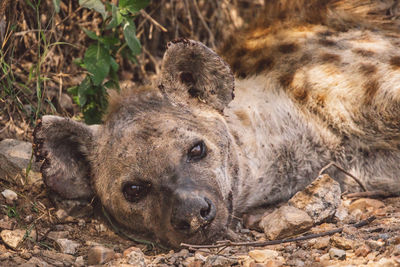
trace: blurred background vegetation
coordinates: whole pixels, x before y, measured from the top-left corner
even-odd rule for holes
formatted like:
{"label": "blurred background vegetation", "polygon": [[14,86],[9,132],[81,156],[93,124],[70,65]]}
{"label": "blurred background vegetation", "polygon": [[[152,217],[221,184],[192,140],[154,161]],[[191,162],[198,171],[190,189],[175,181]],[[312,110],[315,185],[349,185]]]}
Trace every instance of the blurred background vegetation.
{"label": "blurred background vegetation", "polygon": [[108,90],[118,90],[124,87],[129,88],[152,81],[160,70],[160,64],[167,42],[177,38],[184,37],[198,40],[217,50],[222,40],[236,29],[245,25],[263,5],[263,0],[124,0],[1,0],[0,8],[0,139],[11,138],[30,140],[35,121],[44,114],[52,114],[73,117],[92,123],[98,123],[107,106],[106,96]]}

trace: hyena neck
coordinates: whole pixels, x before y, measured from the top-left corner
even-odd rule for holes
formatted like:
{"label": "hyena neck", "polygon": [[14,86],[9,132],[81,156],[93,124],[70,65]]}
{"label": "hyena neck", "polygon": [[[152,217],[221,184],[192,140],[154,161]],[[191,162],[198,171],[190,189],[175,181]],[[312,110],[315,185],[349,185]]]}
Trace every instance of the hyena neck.
{"label": "hyena neck", "polygon": [[237,185],[234,207],[235,211],[240,213],[250,208],[262,205],[270,205],[287,199],[310,183],[317,175],[320,169],[333,159],[337,140],[327,131],[315,125],[309,124],[303,114],[283,91],[278,88],[271,78],[258,76],[254,76],[244,80],[237,81],[235,93],[236,97],[225,112],[230,130],[238,148],[238,156],[242,164]]}

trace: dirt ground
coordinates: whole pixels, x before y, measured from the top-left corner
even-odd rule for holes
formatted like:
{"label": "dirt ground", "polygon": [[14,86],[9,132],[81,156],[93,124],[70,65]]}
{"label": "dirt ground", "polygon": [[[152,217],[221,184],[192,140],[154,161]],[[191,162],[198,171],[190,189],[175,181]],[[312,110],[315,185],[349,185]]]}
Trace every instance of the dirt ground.
{"label": "dirt ground", "polygon": [[[144,244],[136,242],[121,233],[117,234],[118,228],[113,228],[100,208],[94,202],[73,212],[74,216],[67,215],[64,211],[55,207],[40,179],[32,184],[21,185],[20,180],[13,181],[2,179],[0,185],[0,192],[9,189],[18,194],[18,199],[10,202],[0,195],[1,214],[0,219],[0,231],[3,239],[0,243],[0,266],[85,266],[89,265],[126,266],[323,266],[400,266],[400,198],[373,199],[359,198],[349,199],[343,198],[341,206],[332,220],[314,227],[305,234],[324,232],[344,226],[343,232],[307,240],[262,247],[242,246],[213,249],[209,248],[168,250],[153,244]],[[246,241],[266,241],[264,233],[254,230],[240,229],[239,231]],[[21,231],[23,237],[15,248],[3,236],[8,231],[14,236]],[[375,220],[363,227],[357,228],[350,226],[372,216],[376,216]],[[68,240],[75,244],[72,249],[64,245],[62,241]]]}

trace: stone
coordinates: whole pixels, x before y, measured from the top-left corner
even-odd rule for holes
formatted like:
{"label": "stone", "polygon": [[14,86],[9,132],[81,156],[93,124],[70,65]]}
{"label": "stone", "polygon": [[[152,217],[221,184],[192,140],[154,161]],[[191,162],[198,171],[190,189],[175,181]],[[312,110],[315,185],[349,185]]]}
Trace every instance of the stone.
{"label": "stone", "polygon": [[374,240],[366,240],[366,244],[371,248],[374,250],[380,250],[381,247],[385,245],[385,242],[377,240],[378,241]]}
{"label": "stone", "polygon": [[24,219],[25,223],[30,224],[33,220],[34,219],[33,215],[26,215]]}
{"label": "stone", "polygon": [[70,254],[72,255],[76,253],[76,249],[81,245],[79,243],[68,239],[62,238],[58,238],[60,239],[56,239],[56,242],[60,248],[61,252],[61,253]]}
{"label": "stone", "polygon": [[264,231],[267,237],[272,240],[280,238],[288,237],[293,235],[301,233],[311,228],[313,224],[313,220],[311,218],[306,212],[292,206],[284,205],[270,214],[269,214],[261,219],[260,226]]}
{"label": "stone", "polygon": [[123,257],[127,259],[127,263],[136,266],[141,267],[145,267],[146,265],[143,252],[138,248],[136,247],[130,247],[123,252]]}
{"label": "stone", "polygon": [[26,169],[29,168],[29,164],[31,163],[30,170],[27,181],[31,184],[32,183],[42,182],[40,173],[39,172],[39,163],[36,162],[34,157],[31,162],[32,147],[31,143],[12,139],[5,139],[0,142],[0,177],[8,177],[14,179],[18,176],[25,177],[26,173]]}
{"label": "stone", "polygon": [[53,251],[47,250],[43,250],[41,253],[43,258],[52,266],[52,265],[61,266],[71,266],[75,261],[75,257],[71,255],[67,254],[60,253]]}
{"label": "stone", "polygon": [[353,248],[354,246],[354,241],[347,239],[337,235],[335,235],[330,238],[330,241],[334,247],[341,249],[348,250]]}
{"label": "stone", "polygon": [[59,239],[66,238],[68,237],[69,233],[68,231],[52,231],[48,233],[47,238],[48,238],[55,241],[55,240]]}
{"label": "stone", "polygon": [[395,259],[391,258],[382,258],[375,262],[374,262],[372,266],[377,267],[395,267],[400,265]]}
{"label": "stone", "polygon": [[[8,246],[13,249],[16,249],[20,243],[24,240],[25,235],[27,232],[26,230],[18,229],[14,230],[2,230],[0,234],[1,237],[4,243]],[[31,239],[36,239],[36,231],[32,230],[30,233],[29,237],[33,238]]]}
{"label": "stone", "polygon": [[345,251],[341,249],[335,248],[331,248],[329,251],[329,255],[330,259],[332,259],[345,260],[346,258],[346,251]]}
{"label": "stone", "polygon": [[330,242],[330,237],[328,236],[324,236],[326,237],[322,237],[315,239],[315,244],[313,241],[312,246],[312,248],[317,249],[324,249],[328,247]]}
{"label": "stone", "polygon": [[[265,262],[264,266],[267,267],[279,267],[283,266],[283,263],[281,261],[277,260],[267,260],[269,261]],[[299,262],[303,262],[301,261],[300,261],[296,263],[300,265],[297,265],[297,267],[301,267],[304,266],[304,262],[302,266]]]}
{"label": "stone", "polygon": [[288,201],[288,204],[301,210],[305,211],[313,220],[316,225],[335,215],[336,209],[340,206],[340,201],[341,191],[339,183],[334,180],[327,174],[323,174],[316,179],[308,186],[304,190],[297,193]]}
{"label": "stone", "polygon": [[360,256],[362,257],[366,257],[371,251],[370,247],[367,245],[364,244],[362,245],[355,250],[355,256],[360,257]]}
{"label": "stone", "polygon": [[103,264],[106,263],[114,258],[115,253],[113,250],[106,248],[102,246],[97,246],[90,248],[88,252],[88,264],[91,265]]}
{"label": "stone", "polygon": [[74,265],[78,267],[82,267],[86,265],[85,264],[83,256],[80,256],[76,258],[75,263]]}
{"label": "stone", "polygon": [[99,233],[102,232],[106,232],[107,230],[107,228],[104,224],[100,223],[101,224],[97,224],[96,223],[95,228]]}
{"label": "stone", "polygon": [[32,254],[27,251],[21,251],[19,255],[24,259],[29,260],[32,256]]}
{"label": "stone", "polygon": [[385,205],[382,201],[374,199],[365,198],[361,198],[352,202],[348,208],[350,212],[352,212],[357,209],[358,209],[365,213],[365,212],[369,212],[374,211],[378,209],[386,207],[385,206]]}
{"label": "stone", "polygon": [[336,210],[335,214],[335,218],[339,221],[343,221],[342,222],[346,220],[349,215],[347,208],[347,207],[342,206],[344,205],[339,205],[339,206]]}
{"label": "stone", "polygon": [[398,244],[394,246],[393,249],[392,254],[396,256],[399,255],[400,255],[400,245]]}
{"label": "stone", "polygon": [[217,267],[222,267],[235,265],[238,263],[237,259],[225,257],[226,256],[216,255],[210,255],[207,259],[203,266],[206,267],[212,267],[210,266]]}
{"label": "stone", "polygon": [[185,249],[181,249],[183,250],[178,251],[180,252],[174,253],[174,256],[179,257],[187,257],[189,254],[189,250]]}
{"label": "stone", "polygon": [[55,213],[56,217],[61,221],[65,220],[68,216],[68,214],[65,210],[61,209],[58,209]]}
{"label": "stone", "polygon": [[[28,142],[12,139],[5,139],[0,142],[0,154],[4,156],[8,159],[8,162],[12,164],[19,169],[26,169],[30,163],[32,151],[32,144]],[[38,163],[37,165],[34,159],[32,161],[32,168],[35,172],[39,172],[40,168]]]}
{"label": "stone", "polygon": [[1,192],[2,195],[5,199],[8,204],[14,204],[12,203],[18,199],[18,195],[13,191],[9,189],[5,189],[5,190]]}
{"label": "stone", "polygon": [[261,263],[265,262],[268,260],[272,260],[279,256],[279,253],[276,251],[268,249],[265,249],[261,250],[253,250],[248,253],[250,257],[256,261],[256,262]]}
{"label": "stone", "polygon": [[6,216],[5,218],[0,220],[0,229],[13,230],[16,224],[16,221],[14,219],[10,219],[10,218]]}
{"label": "stone", "polygon": [[30,260],[25,263],[27,265],[25,266],[29,266],[46,267],[50,267],[50,265],[46,262],[42,260],[41,259],[36,257],[32,257]]}
{"label": "stone", "polygon": [[195,260],[198,260],[204,262],[207,260],[207,255],[204,255],[204,253],[200,251],[196,251],[195,254]]}

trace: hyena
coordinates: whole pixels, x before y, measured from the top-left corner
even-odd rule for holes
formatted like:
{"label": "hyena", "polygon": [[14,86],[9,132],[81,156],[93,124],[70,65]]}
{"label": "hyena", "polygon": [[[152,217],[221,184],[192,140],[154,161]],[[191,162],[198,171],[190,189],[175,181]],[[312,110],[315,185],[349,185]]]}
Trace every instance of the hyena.
{"label": "hyena", "polygon": [[[46,185],[62,197],[68,199],[86,199],[97,196],[104,207],[115,220],[133,233],[175,247],[182,243],[207,243],[229,236],[235,220],[248,211],[285,201],[309,184],[323,167],[331,162],[335,162],[356,176],[368,190],[386,190],[394,193],[400,191],[400,55],[400,36],[393,28],[394,23],[386,24],[384,20],[374,21],[374,13],[368,13],[365,5],[352,1],[287,1],[266,1],[266,9],[256,22],[226,42],[221,50],[229,65],[213,51],[197,41],[182,39],[168,43],[162,64],[162,70],[156,85],[132,88],[110,96],[109,109],[102,125],[90,126],[65,118],[54,116],[44,116],[35,131],[34,147],[37,158],[43,162],[41,171]],[[342,174],[332,170],[330,174],[346,188],[357,190],[357,185]]]}

